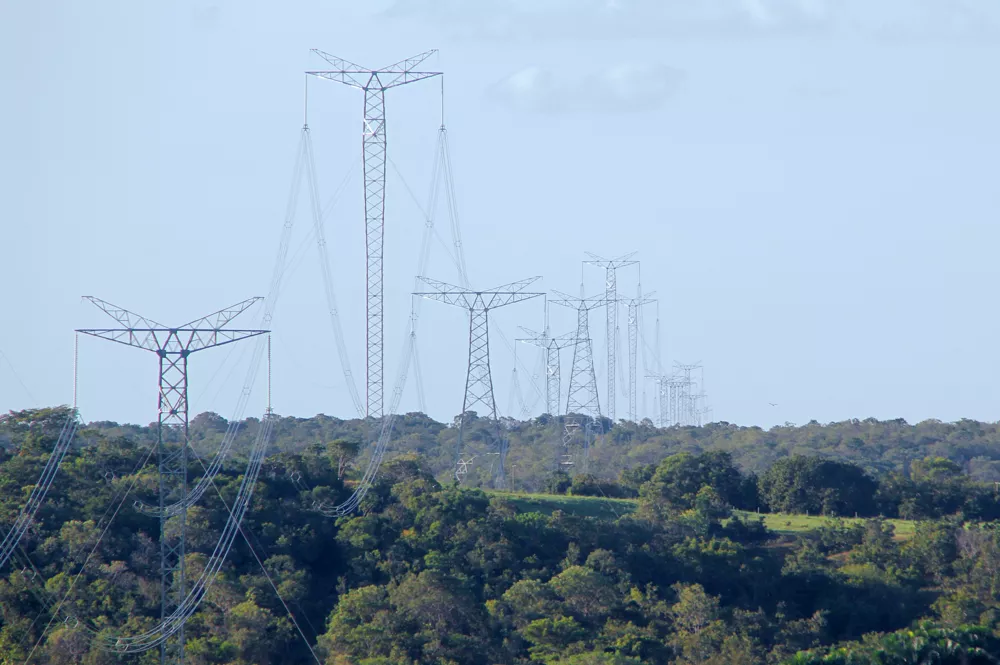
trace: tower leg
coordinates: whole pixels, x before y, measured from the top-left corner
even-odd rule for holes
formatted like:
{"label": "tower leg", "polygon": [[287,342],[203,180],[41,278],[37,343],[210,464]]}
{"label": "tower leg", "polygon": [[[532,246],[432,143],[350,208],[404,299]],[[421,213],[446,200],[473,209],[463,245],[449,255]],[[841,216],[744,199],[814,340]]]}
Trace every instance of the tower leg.
{"label": "tower leg", "polygon": [[465,441],[466,414],[469,409],[478,406],[485,407],[485,416],[490,420],[490,431],[493,439],[486,444],[486,454],[496,456],[491,466],[492,483],[495,489],[503,489],[506,484],[505,468],[506,464],[507,442],[499,426],[489,359],[488,310],[484,307],[474,307],[470,310],[469,345],[469,358],[463,408],[459,429],[456,468],[456,478],[469,466],[463,460]]}
{"label": "tower leg", "polygon": [[367,260],[366,269],[367,355],[366,388],[366,411],[369,418],[380,420],[383,414],[383,278],[384,216],[386,173],[386,135],[384,105],[384,90],[380,88],[365,89],[365,109],[363,135],[363,147]]}
{"label": "tower leg", "polygon": [[[167,518],[165,506],[187,499],[188,411],[188,351],[173,353],[160,350],[158,423],[158,439],[161,577],[161,618],[166,618],[180,605],[186,594],[185,563],[186,508],[175,516]],[[183,626],[161,646],[161,665],[182,665],[184,661],[185,636]],[[180,446],[168,446],[166,440],[173,431],[180,437]]]}

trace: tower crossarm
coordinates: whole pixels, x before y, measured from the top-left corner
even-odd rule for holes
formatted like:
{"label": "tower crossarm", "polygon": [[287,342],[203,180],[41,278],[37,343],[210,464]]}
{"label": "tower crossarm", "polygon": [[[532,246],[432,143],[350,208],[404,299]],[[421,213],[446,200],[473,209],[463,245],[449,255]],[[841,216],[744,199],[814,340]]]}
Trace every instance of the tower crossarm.
{"label": "tower crossarm", "polygon": [[306,71],[307,74],[341,83],[364,90],[373,89],[385,90],[421,80],[441,75],[441,72],[423,71],[415,71],[416,67],[429,57],[437,52],[436,48],[379,69],[369,69],[346,60],[313,48],[315,53],[328,62],[334,68],[330,70],[322,70]]}
{"label": "tower crossarm", "polygon": [[536,335],[531,331],[522,327],[525,332],[533,336],[525,338],[518,338],[514,341],[530,344],[544,348],[562,349],[571,347],[575,345],[579,342],[574,331],[556,337]]}
{"label": "tower crossarm", "polygon": [[414,292],[413,295],[442,302],[450,305],[462,307],[471,310],[488,310],[513,304],[544,295],[539,292],[526,292],[522,290],[540,278],[536,277],[501,286],[495,290],[481,291],[466,289],[430,278],[420,277],[421,281],[434,290],[430,291]]}
{"label": "tower crossarm", "polygon": [[78,329],[76,332],[153,352],[168,354],[192,353],[197,351],[238,341],[271,332],[267,330],[229,329],[223,327],[262,298],[251,298],[176,328],[168,327],[102,300],[88,296],[86,299],[120,323],[122,327],[108,328]]}
{"label": "tower crossarm", "polygon": [[118,328],[114,329],[77,329],[75,332],[154,352],[175,353],[190,353],[243,340],[271,332],[267,330],[248,330],[200,328],[133,328],[127,329]]}
{"label": "tower crossarm", "polygon": [[590,252],[585,252],[589,259],[584,261],[585,264],[598,266],[610,270],[614,270],[618,268],[638,264],[637,260],[632,259],[638,252],[632,252],[613,259],[606,259]]}
{"label": "tower crossarm", "polygon": [[550,303],[578,310],[583,309],[587,310],[600,308],[606,305],[608,299],[603,295],[593,296],[585,298],[570,295],[557,290],[552,292],[557,296],[548,300]]}

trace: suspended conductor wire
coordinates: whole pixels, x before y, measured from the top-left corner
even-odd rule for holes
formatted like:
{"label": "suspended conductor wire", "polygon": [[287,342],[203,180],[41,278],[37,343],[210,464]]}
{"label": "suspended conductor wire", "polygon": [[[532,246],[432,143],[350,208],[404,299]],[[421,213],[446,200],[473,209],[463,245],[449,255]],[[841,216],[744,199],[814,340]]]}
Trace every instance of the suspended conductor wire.
{"label": "suspended conductor wire", "polygon": [[622,352],[622,337],[620,327],[617,327],[615,336],[617,361],[616,364],[618,370],[619,390],[620,395],[625,398],[629,397],[627,381],[625,377],[623,363],[621,362]]}
{"label": "suspended conductor wire", "polygon": [[[315,240],[316,234],[316,229],[312,227],[296,248],[284,269],[286,273],[285,278],[293,275],[300,265],[306,251]],[[321,218],[325,226],[333,209],[354,177],[356,169],[352,166],[346,172],[333,194],[322,209]]]}
{"label": "suspended conductor wire", "polygon": [[[125,476],[134,479],[122,496],[122,488],[117,489],[112,496],[107,505],[103,514],[96,523],[98,530],[110,525],[108,519],[108,515],[116,505],[119,507],[127,500],[128,496],[135,484],[139,470],[146,465],[155,448],[154,442],[150,441],[145,446],[138,451],[140,456],[129,474]],[[72,590],[72,585],[67,590],[57,605],[47,597],[48,593],[41,581],[41,573],[36,569],[37,574],[34,579],[38,580],[37,584],[46,598],[42,603],[50,613],[50,618],[54,619],[57,615],[58,611],[65,602]],[[41,616],[40,612],[29,627],[25,630],[24,634],[19,643],[23,648],[25,639],[30,635],[30,631]],[[93,543],[93,547],[91,554],[95,551],[103,537],[104,531],[99,531],[96,535],[96,539]],[[98,631],[85,626],[82,629],[95,636]],[[77,575],[86,568],[86,560]],[[26,552],[22,552],[29,562],[31,561]],[[65,620],[70,617],[64,617]],[[145,452],[145,456],[141,456]]]}
{"label": "suspended conductor wire", "polygon": [[[423,215],[426,221],[432,218],[420,204],[416,196],[394,162],[387,156],[387,160],[399,178],[401,183],[414,203]],[[455,257],[445,241],[432,223],[430,227],[434,237],[438,240],[445,253],[455,266],[458,271],[460,276],[464,279],[464,273],[463,273],[460,259]]]}
{"label": "suspended conductor wire", "polygon": [[[133,478],[127,490],[122,496],[113,513],[111,519],[108,520],[80,568],[71,581],[65,592],[53,611],[49,621],[26,657],[25,665],[30,661],[33,654],[48,632],[54,620],[59,616],[59,612],[86,568],[121,508],[138,480],[138,473]],[[145,466],[156,447],[150,443],[146,456],[139,467]],[[113,504],[109,503],[109,508]]]}
{"label": "suspended conductor wire", "polygon": [[455,253],[459,262],[459,269],[463,281],[462,285],[468,288],[470,283],[463,247],[458,213],[457,200],[451,163],[451,158],[447,131],[443,123],[440,130],[442,149],[442,161],[446,184],[446,201],[449,213]]}
{"label": "suspended conductor wire", "polygon": [[32,489],[28,499],[16,519],[11,529],[0,543],[0,569],[5,565],[32,523],[50,488],[57,472],[70,447],[79,427],[80,422],[77,410],[72,409],[46,462],[38,480]]}
{"label": "suspended conductor wire", "polygon": [[[318,665],[322,664],[292,611],[283,597],[261,558],[248,537],[254,534],[240,524],[239,531],[264,575],[281,603],[303,641]],[[235,519],[233,510],[225,499],[214,480],[212,486],[231,518]],[[269,342],[268,347],[268,413],[271,413],[270,388],[270,363],[271,359]],[[314,633],[318,637],[315,627],[309,621],[308,616],[300,605],[300,611]],[[260,550],[265,549],[258,539],[254,536]]]}
{"label": "suspended conductor wire", "polygon": [[351,368],[350,359],[345,341],[338,308],[324,232],[322,226],[322,217],[318,195],[317,177],[308,128],[304,128],[308,184],[316,238],[331,324],[333,328],[338,355],[349,393],[359,417],[364,419],[366,415]]}
{"label": "suspended conductor wire", "polygon": [[[422,373],[419,362],[417,335],[422,298],[411,298],[410,326],[403,340],[400,363],[390,400],[389,415],[383,419],[381,430],[362,478],[350,496],[341,504],[334,506],[321,504],[315,509],[326,516],[340,516],[353,511],[358,507],[373,483],[384,457],[398,414],[398,409],[412,363],[416,378],[419,408],[426,413]],[[412,200],[424,218],[424,228],[414,280],[414,290],[419,290],[420,278],[426,276],[432,238],[436,237],[461,274],[460,265],[451,254],[443,240],[436,230],[432,213],[436,208],[437,195],[441,170],[440,134],[439,145],[434,157],[428,207],[421,206],[409,184],[391,158],[387,158]]]}

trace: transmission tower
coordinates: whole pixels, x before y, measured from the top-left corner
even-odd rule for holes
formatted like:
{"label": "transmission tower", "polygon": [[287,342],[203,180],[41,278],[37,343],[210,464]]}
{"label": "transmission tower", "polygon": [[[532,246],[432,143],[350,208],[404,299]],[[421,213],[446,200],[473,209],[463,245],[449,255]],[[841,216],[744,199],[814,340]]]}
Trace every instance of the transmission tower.
{"label": "transmission tower", "polygon": [[545,353],[546,379],[546,387],[545,392],[547,413],[554,416],[558,415],[561,395],[561,374],[560,351],[566,348],[575,347],[579,340],[573,333],[567,333],[556,337],[551,336],[548,327],[542,334],[521,326],[521,329],[530,336],[514,340],[540,347]]}
{"label": "transmission tower", "polygon": [[421,63],[437,51],[431,50],[380,69],[369,69],[313,48],[315,53],[332,65],[333,70],[305,72],[310,75],[341,83],[364,91],[363,148],[367,260],[366,267],[366,338],[367,342],[366,403],[366,415],[370,418],[381,419],[383,412],[384,337],[383,332],[383,270],[384,224],[387,148],[385,110],[385,93],[388,89],[440,75],[440,72],[414,71]]}
{"label": "transmission tower", "polygon": [[[226,325],[261,298],[252,298],[178,327],[168,327],[97,298],[86,296],[88,300],[120,324],[119,328],[81,329],[77,332],[153,352],[159,357],[159,385],[157,437],[161,572],[161,619],[166,620],[182,605],[186,597],[185,561],[186,513],[188,494],[187,474],[189,438],[188,429],[188,357],[193,353],[264,334],[270,331],[226,329]],[[170,638],[161,644],[161,664],[183,663],[185,642],[183,625]],[[164,438],[170,438],[169,432],[180,436],[179,447],[168,447]],[[175,515],[166,508],[174,502],[182,507]]]}
{"label": "transmission tower", "polygon": [[468,289],[427,278],[421,276],[420,280],[433,291],[417,292],[415,295],[467,309],[469,313],[469,349],[467,377],[459,428],[455,467],[455,478],[462,481],[471,464],[471,459],[464,459],[464,431],[469,412],[478,405],[484,407],[495,440],[486,443],[489,453],[498,457],[493,467],[492,478],[494,488],[501,489],[506,485],[505,466],[507,448],[506,437],[501,435],[491,375],[489,348],[489,314],[490,310],[531,299],[545,294],[524,291],[541,277],[535,277],[508,284],[489,290],[479,291]]}
{"label": "transmission tower", "polygon": [[629,419],[633,422],[638,422],[637,404],[638,378],[638,369],[637,365],[638,355],[638,347],[640,332],[640,310],[643,305],[655,302],[652,297],[654,293],[641,295],[641,287],[637,298],[626,300],[628,311],[629,361],[629,384],[628,388],[629,402]]}
{"label": "transmission tower", "polygon": [[616,273],[617,269],[638,264],[638,261],[630,260],[637,252],[630,253],[614,259],[606,259],[589,252],[585,253],[591,258],[583,263],[604,268],[606,276],[606,289],[604,302],[607,314],[606,323],[608,390],[608,416],[613,423],[616,419],[615,394],[618,323],[618,313],[617,280]]}
{"label": "transmission tower", "polygon": [[678,372],[673,381],[677,389],[676,398],[672,401],[677,414],[674,418],[674,423],[684,426],[698,426],[697,405],[697,396],[692,394],[692,389],[694,382],[691,377],[692,370],[701,369],[701,364],[698,362],[693,364],[687,364],[675,363],[674,367]]}
{"label": "transmission tower", "polygon": [[574,349],[563,434],[563,449],[560,460],[561,466],[570,467],[574,465],[571,444],[583,433],[583,459],[584,473],[589,469],[589,448],[592,420],[596,421],[600,427],[601,412],[594,364],[592,340],[589,331],[589,311],[607,305],[604,296],[593,296],[588,298],[571,296],[557,291],[558,298],[549,301],[552,303],[577,310],[577,326]]}

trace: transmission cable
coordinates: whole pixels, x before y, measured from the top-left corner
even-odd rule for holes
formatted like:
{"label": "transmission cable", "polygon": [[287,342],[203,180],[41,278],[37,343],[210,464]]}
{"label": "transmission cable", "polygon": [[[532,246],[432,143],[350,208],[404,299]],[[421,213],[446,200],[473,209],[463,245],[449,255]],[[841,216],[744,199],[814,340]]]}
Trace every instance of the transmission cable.
{"label": "transmission cable", "polygon": [[13,526],[0,544],[0,567],[4,566],[15,549],[20,540],[33,521],[53,482],[56,474],[72,443],[80,424],[77,409],[70,409],[69,417],[64,425],[35,486],[33,487],[28,499],[19,514]]}
{"label": "transmission cable", "polygon": [[365,409],[360,397],[351,367],[350,360],[342,328],[324,232],[322,226],[322,212],[319,204],[317,177],[313,155],[311,138],[307,127],[304,131],[307,162],[307,171],[310,200],[316,238],[331,324],[333,328],[338,355],[349,393],[360,418],[365,419]]}
{"label": "transmission cable", "polygon": [[[323,665],[305,635],[301,627],[282,596],[260,557],[250,541],[248,534],[248,529],[240,523],[239,531],[280,602],[291,619],[296,629],[318,665]],[[213,480],[211,484],[229,515],[235,519],[232,509]],[[263,550],[265,549],[255,535],[253,540],[257,540],[258,546]],[[308,614],[299,606],[303,613],[303,617],[308,621]],[[314,633],[318,637],[318,633],[313,625],[309,622]]]}
{"label": "transmission cable", "polygon": [[[128,496],[138,480],[138,474],[134,474],[127,491],[122,496],[111,517],[107,522],[80,568],[54,610],[47,625],[30,651],[25,661],[25,665],[30,661],[33,654],[46,635],[62,606],[69,596],[100,544]],[[139,468],[146,465],[155,448],[150,441],[148,453]],[[109,503],[109,508],[113,504]]]}

